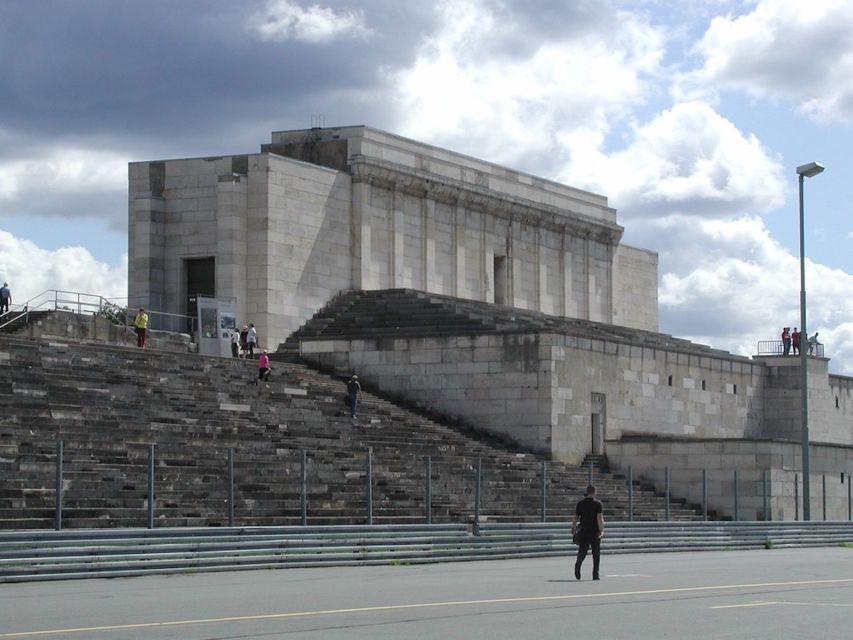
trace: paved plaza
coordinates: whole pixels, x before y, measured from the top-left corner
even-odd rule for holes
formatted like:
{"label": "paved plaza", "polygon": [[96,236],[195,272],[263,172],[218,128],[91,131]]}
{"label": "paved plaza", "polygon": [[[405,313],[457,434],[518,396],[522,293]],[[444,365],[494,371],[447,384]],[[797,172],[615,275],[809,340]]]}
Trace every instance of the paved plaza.
{"label": "paved plaza", "polygon": [[573,580],[569,557],[429,565],[267,571],[0,585],[0,638],[115,639],[223,639],[302,638],[345,639],[547,638],[588,637],[641,640],[666,638],[717,639],[848,638],[853,610],[853,548],[834,548],[603,556],[602,581],[592,582],[588,565],[580,582]]}

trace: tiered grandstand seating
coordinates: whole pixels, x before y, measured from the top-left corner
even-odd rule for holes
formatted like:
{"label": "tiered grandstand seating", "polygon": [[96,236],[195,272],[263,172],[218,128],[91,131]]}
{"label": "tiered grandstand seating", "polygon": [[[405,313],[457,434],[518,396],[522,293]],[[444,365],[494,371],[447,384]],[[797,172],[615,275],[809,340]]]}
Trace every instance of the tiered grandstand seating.
{"label": "tiered grandstand seating", "polygon": [[333,298],[326,307],[287,339],[282,348],[283,352],[296,353],[300,339],[325,338],[409,337],[432,336],[479,335],[509,333],[547,332],[628,343],[643,347],[679,349],[699,354],[725,354],[727,358],[738,358],[726,352],[666,334],[577,319],[549,315],[539,312],[406,289],[389,289],[374,291],[350,291]]}
{"label": "tiered grandstand seating", "polygon": [[[482,515],[491,520],[539,520],[540,459],[486,436],[443,425],[367,393],[356,424],[349,419],[342,401],[344,383],[296,364],[276,363],[269,385],[253,386],[254,362],[161,352],[100,344],[0,336],[0,341],[0,529],[53,527],[55,449],[58,439],[64,442],[63,524],[67,527],[117,527],[146,525],[148,445],[156,444],[155,526],[220,525],[227,524],[227,448],[235,448],[235,525],[282,525],[300,523],[300,450],[307,451],[307,514],[311,524],[362,523],[366,520],[366,456],[370,447],[373,461],[373,520],[378,523],[424,522],[424,455],[432,456],[432,517],[434,522],[468,522],[473,512],[476,458],[482,458]],[[548,463],[548,520],[566,520],[588,477],[583,469]],[[610,518],[626,519],[627,491],[623,479],[600,473],[595,477]],[[634,494],[635,520],[659,520],[665,512],[664,499],[638,487]],[[696,519],[696,511],[673,505],[673,519]]]}

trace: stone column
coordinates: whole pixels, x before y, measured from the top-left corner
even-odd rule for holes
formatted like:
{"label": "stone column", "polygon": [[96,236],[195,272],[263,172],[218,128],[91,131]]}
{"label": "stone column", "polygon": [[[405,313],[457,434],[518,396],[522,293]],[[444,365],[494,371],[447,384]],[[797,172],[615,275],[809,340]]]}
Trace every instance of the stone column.
{"label": "stone column", "polygon": [[567,317],[571,316],[572,307],[571,303],[572,293],[572,257],[569,249],[567,246],[567,232],[564,228],[561,237],[560,263],[561,285],[561,315]]}
{"label": "stone column", "polygon": [[404,215],[404,205],[405,194],[400,190],[395,188],[389,201],[390,209],[388,213],[390,245],[389,258],[389,282],[391,287],[397,288],[405,286],[404,279],[405,224]]}
{"label": "stone column", "polygon": [[489,295],[494,286],[494,282],[490,282],[490,277],[494,268],[494,262],[493,251],[489,250],[487,238],[487,215],[485,211],[481,213],[480,244],[480,253],[481,257],[480,272],[480,294],[477,299],[488,302],[494,302],[494,297]]}
{"label": "stone column", "polygon": [[422,281],[424,290],[432,292],[435,288],[435,201],[425,197],[421,201],[422,224],[423,234],[422,261]]}
{"label": "stone column", "polygon": [[166,243],[165,224],[166,201],[163,196],[147,195],[134,198],[130,203],[130,233],[131,245],[129,249],[128,272],[128,304],[130,308],[144,307],[148,309],[163,311],[177,311],[178,300],[167,299],[165,285],[165,247]]}
{"label": "stone column", "polygon": [[226,298],[236,299],[237,318],[246,318],[247,259],[248,255],[247,230],[247,211],[248,177],[230,174],[220,176],[216,189],[216,236],[217,240],[216,269],[217,295]]}
{"label": "stone column", "polygon": [[457,202],[454,208],[454,246],[453,285],[453,295],[459,297],[466,297],[465,284],[465,271],[466,267],[465,256],[465,209]]}
{"label": "stone column", "polygon": [[370,186],[364,182],[353,182],[352,188],[352,285],[354,289],[366,290],[371,288],[373,281],[370,272],[371,238],[370,216],[368,202]]}
{"label": "stone column", "polygon": [[542,257],[542,229],[537,226],[535,237],[535,262],[536,260],[535,283],[536,288],[535,297],[535,309],[540,312],[544,311],[543,306],[543,302],[547,294],[547,269]]}
{"label": "stone column", "polygon": [[581,290],[583,292],[583,296],[579,303],[579,317],[583,319],[590,319],[591,300],[593,288],[591,273],[591,262],[590,240],[589,236],[585,236],[582,241],[582,245],[583,249],[582,256],[583,267],[582,274],[584,285]]}
{"label": "stone column", "polygon": [[[271,321],[274,311],[279,314],[278,306],[270,304],[270,296],[279,277],[273,268],[272,262],[274,258],[270,234],[271,219],[270,175],[271,177],[269,154],[250,156],[248,167],[247,202],[246,211],[246,282],[244,311],[244,322],[249,321],[255,323],[262,340],[269,342]],[[280,289],[276,294],[281,295]]]}
{"label": "stone column", "polygon": [[514,219],[509,226],[509,232],[507,248],[507,259],[509,263],[507,289],[507,303],[511,306],[518,306],[518,301],[516,298],[516,294],[522,282],[521,271],[521,263],[520,256],[516,256],[519,252],[520,238],[520,223]]}

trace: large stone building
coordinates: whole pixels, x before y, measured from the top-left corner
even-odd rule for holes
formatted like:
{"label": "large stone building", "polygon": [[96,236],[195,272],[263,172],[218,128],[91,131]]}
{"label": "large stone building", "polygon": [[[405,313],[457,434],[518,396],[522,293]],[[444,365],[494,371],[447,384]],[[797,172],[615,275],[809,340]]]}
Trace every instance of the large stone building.
{"label": "large stone building", "polygon": [[254,321],[267,344],[277,345],[340,290],[404,287],[541,311],[551,314],[653,330],[657,328],[657,255],[620,244],[622,229],[604,197],[363,126],[272,133],[272,141],[256,154],[132,163],[129,169],[129,304],[177,314],[194,313],[191,300],[198,294],[235,300],[238,320]]}
{"label": "large stone building", "polygon": [[[358,334],[366,316],[335,328],[326,318],[298,340],[302,355],[317,364],[360,373],[374,387],[493,432],[561,460],[577,463],[589,453],[606,453],[612,461],[662,483],[663,466],[687,481],[680,493],[697,499],[700,471],[711,471],[710,500],[721,513],[731,512],[732,472],[738,472],[753,501],[739,503],[746,517],[791,518],[795,513],[801,416],[799,358],[788,356],[741,357],[657,333],[657,255],[620,244],[622,228],[603,197],[364,126],[279,132],[256,154],[132,163],[130,167],[129,234],[129,304],[176,314],[193,313],[197,295],[213,296],[233,302],[239,323],[254,321],[265,346],[276,347],[341,292],[401,289],[431,293],[428,304],[449,314],[435,319],[460,329],[411,327],[403,315],[384,333],[381,325]],[[809,358],[809,415],[812,437],[812,489],[816,503],[822,480],[827,490],[830,517],[844,517],[850,503],[850,474],[853,470],[853,378],[828,375],[827,358]],[[372,316],[387,315],[394,307],[375,307]],[[759,495],[770,492],[770,507],[764,511]]]}

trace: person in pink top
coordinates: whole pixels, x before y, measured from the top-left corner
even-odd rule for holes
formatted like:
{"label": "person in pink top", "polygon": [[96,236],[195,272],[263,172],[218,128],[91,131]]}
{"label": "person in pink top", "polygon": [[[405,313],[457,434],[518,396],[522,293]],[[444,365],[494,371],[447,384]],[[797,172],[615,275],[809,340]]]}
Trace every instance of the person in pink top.
{"label": "person in pink top", "polygon": [[270,362],[267,350],[263,350],[258,361],[258,378],[255,383],[256,384],[262,381],[266,381],[270,372]]}

